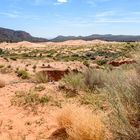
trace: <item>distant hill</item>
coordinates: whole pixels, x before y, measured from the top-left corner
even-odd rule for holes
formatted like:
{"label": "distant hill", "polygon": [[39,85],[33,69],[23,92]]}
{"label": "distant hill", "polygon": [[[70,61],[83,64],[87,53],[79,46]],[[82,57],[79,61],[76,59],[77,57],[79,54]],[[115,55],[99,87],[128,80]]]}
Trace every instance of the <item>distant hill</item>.
{"label": "distant hill", "polygon": [[24,31],[17,31],[9,29],[3,28],[0,27],[0,42],[18,42],[22,41],[37,42],[45,42],[49,41],[56,42],[61,42],[71,40],[83,40],[87,41],[96,40],[111,41],[126,42],[131,42],[140,41],[140,36],[126,35],[113,35],[109,34],[103,35],[94,34],[89,36],[59,36],[55,38],[50,40],[43,38],[34,37],[32,36],[28,33]]}
{"label": "distant hill", "polygon": [[110,34],[104,35],[92,34],[94,35],[86,36],[77,36],[79,37],[71,36],[59,36],[49,41],[55,42],[59,42],[71,40],[82,40],[89,41],[94,40],[98,39],[96,40],[111,41],[126,42],[131,42],[140,41],[140,36],[126,35],[112,35]]}
{"label": "distant hill", "polygon": [[3,28],[0,27],[0,42],[18,42],[22,41],[37,42],[44,42],[49,41],[47,39],[35,37],[32,36],[28,33],[24,31],[17,31],[9,29]]}

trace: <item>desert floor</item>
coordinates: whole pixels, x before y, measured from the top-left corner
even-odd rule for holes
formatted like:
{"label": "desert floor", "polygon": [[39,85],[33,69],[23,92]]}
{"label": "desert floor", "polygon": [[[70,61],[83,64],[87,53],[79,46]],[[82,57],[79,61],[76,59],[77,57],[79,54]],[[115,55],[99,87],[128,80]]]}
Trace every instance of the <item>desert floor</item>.
{"label": "desert floor", "polygon": [[[121,68],[126,71],[127,74],[133,73],[134,76],[135,74],[133,66],[139,59],[139,52],[134,50],[135,46],[139,48],[140,43],[131,43],[133,44],[125,43],[110,42],[100,41],[84,41],[80,40],[76,41],[68,41],[60,43],[31,43],[27,42],[11,43],[0,43],[0,83],[5,84],[0,89],[0,140],[44,140],[49,138],[53,132],[57,130],[60,127],[56,121],[56,114],[68,103],[80,104],[92,110],[95,114],[105,119],[109,119],[106,116],[110,115],[113,111],[108,102],[108,97],[104,96],[104,94],[100,95],[96,94],[95,95],[94,106],[92,102],[81,103],[81,101],[85,95],[85,91],[78,88],[78,96],[73,92],[76,90],[70,87],[61,89],[61,78],[63,78],[67,70],[71,72],[82,73],[88,69],[104,70],[107,69],[115,70]],[[37,94],[41,97],[46,97],[44,102],[36,103],[32,103],[32,98],[28,103],[28,96],[26,101],[23,96],[21,99],[15,95],[19,92],[33,92]],[[113,123],[115,124],[113,130],[118,130],[118,135],[127,134],[125,135],[129,137],[122,137],[122,139],[130,139],[129,134],[130,133],[126,130],[126,126],[118,122]],[[46,82],[37,82],[35,78],[37,72],[49,71],[50,80]],[[135,131],[137,135],[139,131],[140,122],[134,119],[132,124],[130,123]],[[109,128],[106,139],[114,139],[117,133],[113,134],[113,131],[108,127],[111,127],[111,123],[106,129]],[[25,78],[18,74],[18,70],[24,70],[29,74],[29,78],[26,74]],[[109,120],[104,120],[107,124],[112,118]],[[58,79],[54,76],[59,75],[60,79]],[[52,73],[57,70],[57,74]],[[139,139],[138,135],[135,139]]]}

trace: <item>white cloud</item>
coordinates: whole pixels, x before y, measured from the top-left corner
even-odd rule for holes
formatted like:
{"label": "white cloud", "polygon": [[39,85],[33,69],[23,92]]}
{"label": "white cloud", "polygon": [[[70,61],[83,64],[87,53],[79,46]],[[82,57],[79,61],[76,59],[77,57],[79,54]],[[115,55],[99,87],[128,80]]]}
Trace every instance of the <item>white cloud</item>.
{"label": "white cloud", "polygon": [[66,0],[57,0],[58,3],[65,3],[69,1]]}
{"label": "white cloud", "polygon": [[60,5],[68,2],[68,0],[56,0],[58,1],[53,4],[55,5]]}

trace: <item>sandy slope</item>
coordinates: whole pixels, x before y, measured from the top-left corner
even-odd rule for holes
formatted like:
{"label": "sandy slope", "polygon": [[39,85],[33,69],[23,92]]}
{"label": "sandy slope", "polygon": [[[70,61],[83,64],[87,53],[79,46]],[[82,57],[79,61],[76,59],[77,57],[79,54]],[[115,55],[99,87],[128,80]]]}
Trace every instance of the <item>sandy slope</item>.
{"label": "sandy slope", "polygon": [[78,40],[68,40],[70,41],[58,42],[51,42],[37,43],[33,43],[25,41],[16,43],[2,43],[0,44],[0,48],[8,48],[6,49],[10,48],[25,47],[31,48],[36,47],[44,47],[48,45],[56,46],[60,46],[69,45],[67,46],[74,45],[85,45],[94,44],[98,44],[102,43],[100,44],[104,43],[102,44],[106,43],[110,43],[109,42],[97,40],[90,41]]}
{"label": "sandy slope", "polygon": [[[31,111],[23,109],[22,107],[19,107],[11,105],[11,99],[16,91],[20,91],[24,89],[24,91],[28,90],[34,87],[35,85],[32,83],[26,83],[26,82],[14,84],[7,84],[14,80],[14,77],[11,77],[7,78],[7,75],[5,75],[1,77],[4,79],[8,79],[6,87],[2,88],[0,88],[0,140],[11,140],[10,137],[11,137],[15,140],[20,140],[22,136],[23,138],[25,135],[26,139],[27,140],[36,140],[36,137],[38,140],[42,140],[48,137],[50,133],[48,132],[52,130],[52,128],[56,128],[55,124],[54,124],[51,111],[52,112],[58,108],[50,105],[43,107],[38,106],[37,110],[37,114]],[[56,93],[55,90],[53,93],[54,88],[53,85],[46,85],[46,90],[42,92],[46,92],[49,94],[53,94],[54,92],[54,98]]]}

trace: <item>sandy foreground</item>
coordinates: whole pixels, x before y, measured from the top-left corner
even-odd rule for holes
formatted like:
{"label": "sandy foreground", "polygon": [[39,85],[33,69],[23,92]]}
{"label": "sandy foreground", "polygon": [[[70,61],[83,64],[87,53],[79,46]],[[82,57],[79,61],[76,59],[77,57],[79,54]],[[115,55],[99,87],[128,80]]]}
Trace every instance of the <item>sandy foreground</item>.
{"label": "sandy foreground", "polygon": [[[4,88],[0,88],[0,140],[10,140],[8,139],[18,140],[23,138],[26,137],[26,140],[35,140],[37,139],[42,140],[47,138],[50,136],[51,132],[57,128],[54,115],[57,111],[58,107],[52,104],[47,105],[47,107],[38,106],[35,112],[32,109],[26,110],[24,108],[11,105],[11,100],[16,91],[28,91],[36,86],[34,83],[30,83],[27,81],[23,81],[17,77],[14,73],[7,74],[0,74],[0,78],[5,81],[6,85]],[[48,45],[54,46],[69,45],[85,44],[87,42],[83,41],[66,41],[68,42],[58,43],[51,43],[53,42],[45,43],[41,43],[37,44],[37,43],[22,42],[9,44],[10,43],[1,43],[0,48],[5,49],[13,49],[23,47],[33,48],[40,47],[44,47]],[[51,95],[52,96],[57,100],[63,100],[63,98],[60,92],[59,92],[55,83],[49,83],[45,85],[45,90],[39,94],[42,94],[47,93],[47,95]],[[12,68],[15,69],[17,68],[15,67],[24,68],[26,64],[31,63],[36,63],[36,61],[28,60],[20,60],[7,62],[1,58],[0,59],[0,63],[3,65],[11,65]],[[73,64],[72,62],[63,63],[61,62],[50,62],[52,63],[48,63],[54,68],[61,69],[65,69],[69,66],[73,67],[74,68],[80,66],[78,62]],[[44,63],[47,64],[41,60],[42,61],[37,61],[40,66]],[[32,67],[28,67],[28,70],[31,71]],[[89,42],[87,43],[91,43],[93,42]]]}
{"label": "sandy foreground", "polygon": [[[116,51],[117,52],[121,50],[123,46],[119,45],[122,43],[99,41],[100,40],[90,41],[77,40],[75,41],[67,41],[59,43],[50,42],[42,43],[31,43],[26,41],[17,43],[1,43],[0,48],[6,50],[10,51],[12,55],[13,54],[19,53],[18,57],[22,56],[25,50],[27,55],[31,50],[31,53],[34,53],[34,50],[37,50],[36,56],[34,57],[38,57],[38,50],[40,54],[42,51],[46,51],[46,55],[51,52],[55,50],[54,54],[50,57],[44,57],[37,59],[31,56],[26,58],[27,59],[22,58],[18,58],[14,60],[8,56],[8,61],[5,57],[0,57],[0,67],[5,66],[8,70],[12,68],[12,72],[0,73],[0,80],[3,80],[5,83],[5,87],[0,88],[0,140],[46,140],[54,131],[58,129],[58,127],[55,119],[56,113],[58,113],[61,105],[60,104],[64,105],[68,101],[76,102],[78,101],[77,97],[72,99],[67,99],[64,95],[64,93],[58,88],[59,82],[49,82],[45,84],[38,84],[27,79],[22,79],[18,77],[16,73],[17,69],[23,69],[28,71],[31,75],[35,75],[34,69],[36,72],[41,71],[48,69],[55,69],[62,70],[70,69],[71,71],[76,70],[80,72],[86,71],[87,67],[83,62],[82,57],[80,61],[76,60],[64,61],[55,60],[54,58],[64,52],[64,56],[69,56],[69,54],[74,55],[76,54],[76,57],[80,57],[80,55],[84,53],[98,50],[98,46],[96,49],[96,45],[106,47],[104,51],[108,48],[107,53],[112,54]],[[41,91],[36,91],[40,95],[45,95],[49,96],[54,99],[50,101],[49,100],[48,104],[43,106],[39,104],[33,107],[24,108],[23,106],[18,106],[13,104],[12,100],[16,92],[21,91],[27,91],[34,90],[38,85],[42,85],[46,88]],[[99,60],[105,59],[105,57],[97,56],[95,60],[91,59],[89,65],[93,68],[103,68],[101,65],[100,67],[95,63]],[[102,107],[105,111],[104,115],[111,113],[111,111],[106,101],[104,101]],[[108,44],[113,47],[110,49],[108,46]],[[127,59],[128,64],[131,59]],[[36,69],[32,68],[35,66],[37,67]],[[126,58],[121,57],[122,60]],[[104,46],[101,44],[105,44]],[[114,46],[111,44],[115,44]]]}
{"label": "sandy foreground", "polygon": [[[46,107],[42,107],[38,106],[37,110],[37,114],[31,111],[31,112],[22,108],[16,107],[17,106],[12,106],[10,101],[12,96],[17,91],[23,90],[27,91],[35,86],[34,84],[25,82],[21,83],[11,84],[9,84],[16,80],[16,77],[5,75],[4,76],[0,75],[1,78],[2,76],[2,79],[6,79],[7,86],[1,89],[0,90],[0,137],[1,140],[5,140],[11,137],[14,139],[26,136],[26,139],[29,140],[34,140],[37,138],[41,139],[41,137],[44,138],[48,137],[50,133],[48,132],[50,131],[54,128],[56,128],[56,127],[53,120],[53,113],[50,113],[57,110],[57,107],[54,107],[50,105]],[[46,85],[46,89],[42,92],[46,92],[54,96],[60,96],[56,94],[58,94],[59,93],[55,91],[54,85]]]}

